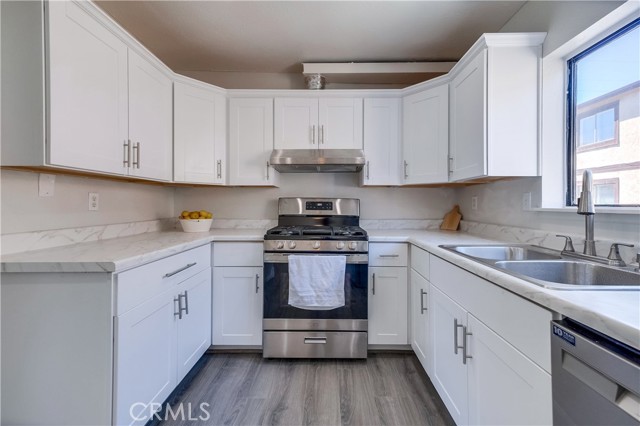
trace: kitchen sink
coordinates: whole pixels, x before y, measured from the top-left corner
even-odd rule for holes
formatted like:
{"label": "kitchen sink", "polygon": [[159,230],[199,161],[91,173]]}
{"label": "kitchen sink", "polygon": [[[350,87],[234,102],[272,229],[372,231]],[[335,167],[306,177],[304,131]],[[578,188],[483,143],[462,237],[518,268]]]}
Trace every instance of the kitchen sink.
{"label": "kitchen sink", "polygon": [[561,260],[563,261],[499,261],[495,263],[495,267],[533,279],[545,282],[541,284],[547,287],[558,287],[552,284],[559,284],[583,288],[599,287],[605,290],[617,288],[635,287],[640,289],[640,274],[630,271],[586,262]]}
{"label": "kitchen sink", "polygon": [[470,257],[499,261],[510,260],[538,260],[561,259],[561,256],[553,251],[538,246],[510,245],[488,245],[484,246],[449,246],[452,250]]}
{"label": "kitchen sink", "polygon": [[631,270],[598,264],[590,261],[565,258],[560,251],[545,248],[540,246],[521,244],[504,244],[500,245],[444,245],[440,247],[488,266],[543,287],[564,290],[640,290],[640,273]]}

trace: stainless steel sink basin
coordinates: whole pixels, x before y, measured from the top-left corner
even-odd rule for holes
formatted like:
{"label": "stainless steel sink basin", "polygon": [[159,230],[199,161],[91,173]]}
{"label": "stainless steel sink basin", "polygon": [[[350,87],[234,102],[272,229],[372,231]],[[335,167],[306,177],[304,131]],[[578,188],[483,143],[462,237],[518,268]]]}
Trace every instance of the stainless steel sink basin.
{"label": "stainless steel sink basin", "polygon": [[508,260],[542,260],[561,259],[560,255],[550,250],[535,246],[505,245],[487,245],[485,246],[449,246],[452,250],[470,257],[493,260],[499,261]]}
{"label": "stainless steel sink basin", "polygon": [[[578,261],[499,261],[495,263],[496,267],[533,279],[551,283],[566,285],[574,288],[578,287],[583,288],[599,287],[603,290],[609,290],[617,288],[640,287],[640,274],[634,272],[601,265]],[[541,284],[547,287],[557,287],[557,285]]]}
{"label": "stainless steel sink basin", "polygon": [[543,287],[566,290],[640,290],[640,274],[629,269],[623,269],[599,264],[584,260],[577,260],[563,257],[560,251],[545,248],[540,246],[521,244],[504,244],[500,245],[444,245],[440,247],[493,268]]}

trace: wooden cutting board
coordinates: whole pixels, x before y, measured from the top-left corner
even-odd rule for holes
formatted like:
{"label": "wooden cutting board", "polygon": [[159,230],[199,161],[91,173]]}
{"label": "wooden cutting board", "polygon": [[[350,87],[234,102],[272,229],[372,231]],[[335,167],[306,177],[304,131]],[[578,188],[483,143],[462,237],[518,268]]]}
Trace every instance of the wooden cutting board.
{"label": "wooden cutting board", "polygon": [[462,217],[459,206],[455,205],[452,210],[445,215],[440,227],[441,230],[447,230],[456,231],[459,227],[460,221]]}

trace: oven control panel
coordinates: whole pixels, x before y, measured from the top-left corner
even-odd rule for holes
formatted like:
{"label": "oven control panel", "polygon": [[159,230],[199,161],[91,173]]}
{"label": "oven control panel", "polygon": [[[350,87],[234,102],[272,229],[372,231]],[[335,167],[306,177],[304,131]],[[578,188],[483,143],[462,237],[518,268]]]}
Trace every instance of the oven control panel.
{"label": "oven control panel", "polygon": [[307,201],[305,204],[305,208],[306,210],[327,211],[332,211],[333,209],[333,202],[327,201]]}
{"label": "oven control panel", "polygon": [[278,240],[265,240],[264,245],[265,251],[270,252],[280,251],[285,252],[325,252],[329,253],[344,252],[351,252],[366,253],[368,250],[368,241],[342,241],[320,240],[290,240],[286,241]]}

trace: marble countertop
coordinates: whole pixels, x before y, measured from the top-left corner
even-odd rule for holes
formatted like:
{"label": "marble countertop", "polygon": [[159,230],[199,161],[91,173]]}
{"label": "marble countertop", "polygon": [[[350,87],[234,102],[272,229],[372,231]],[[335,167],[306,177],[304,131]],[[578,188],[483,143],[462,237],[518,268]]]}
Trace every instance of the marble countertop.
{"label": "marble countertop", "polygon": [[[369,230],[369,242],[404,242],[413,244],[472,273],[546,308],[572,318],[640,350],[640,291],[580,291],[547,289],[512,276],[438,247],[445,244],[468,244],[499,243],[499,241],[459,232],[423,230]],[[0,271],[5,272],[119,272],[172,255],[176,253],[216,241],[263,241],[264,229],[213,229],[207,233],[153,232],[126,237],[1,256]]]}

